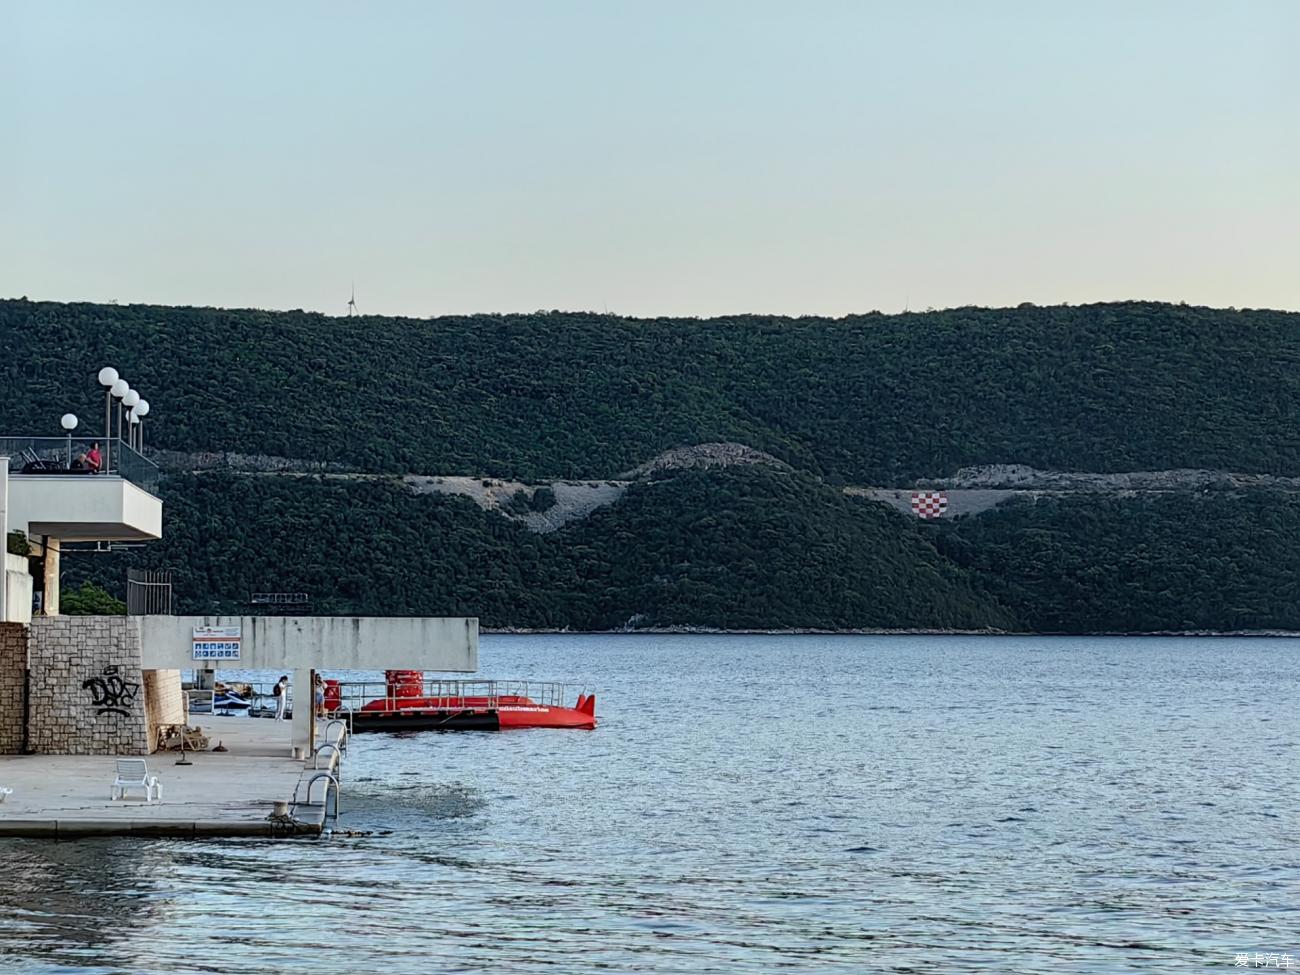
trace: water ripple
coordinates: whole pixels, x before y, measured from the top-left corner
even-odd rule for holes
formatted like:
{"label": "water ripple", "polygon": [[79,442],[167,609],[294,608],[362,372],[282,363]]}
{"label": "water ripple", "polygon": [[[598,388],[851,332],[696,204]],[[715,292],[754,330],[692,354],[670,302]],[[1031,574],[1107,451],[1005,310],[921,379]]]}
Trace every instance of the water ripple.
{"label": "water ripple", "polygon": [[481,655],[485,672],[570,678],[600,689],[600,731],[361,737],[349,758],[342,794],[346,827],[379,833],[316,843],[124,841],[0,843],[0,962],[7,971],[102,973],[382,971],[388,974],[498,970],[525,973],[630,972],[1176,972],[1231,968],[1237,951],[1300,952],[1300,865],[1292,757],[1300,729],[1295,708],[1259,713],[1260,687],[1274,700],[1295,700],[1300,689],[1300,643],[1284,640],[693,637],[485,637]]}

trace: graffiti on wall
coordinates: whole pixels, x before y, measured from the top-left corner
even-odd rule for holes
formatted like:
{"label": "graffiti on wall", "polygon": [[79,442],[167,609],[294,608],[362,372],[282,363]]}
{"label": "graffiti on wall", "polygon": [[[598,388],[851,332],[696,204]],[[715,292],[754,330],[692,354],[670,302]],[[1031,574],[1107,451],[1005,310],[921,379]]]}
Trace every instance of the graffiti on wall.
{"label": "graffiti on wall", "polygon": [[90,691],[98,714],[114,713],[129,717],[130,709],[140,689],[140,684],[123,680],[116,666],[106,666],[100,675],[83,681],[82,688]]}

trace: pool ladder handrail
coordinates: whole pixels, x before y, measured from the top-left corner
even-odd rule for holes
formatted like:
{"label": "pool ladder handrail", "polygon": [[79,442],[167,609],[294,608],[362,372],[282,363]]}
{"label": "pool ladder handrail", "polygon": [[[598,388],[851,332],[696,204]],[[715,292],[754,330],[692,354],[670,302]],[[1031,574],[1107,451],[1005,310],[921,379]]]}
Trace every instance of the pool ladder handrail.
{"label": "pool ladder handrail", "polygon": [[334,806],[333,819],[337,822],[339,815],[339,808],[340,786],[339,779],[330,771],[320,771],[307,782],[307,794],[305,800],[300,802],[298,798],[298,788],[295,789],[294,800],[295,811],[298,805],[316,805],[311,801],[312,789],[317,781],[325,780],[321,803],[324,808],[326,819],[330,817],[328,805],[328,801],[331,785],[333,786],[334,796]]}
{"label": "pool ladder handrail", "polygon": [[[340,718],[332,718],[326,725],[321,737],[329,744],[336,745],[341,752],[346,752],[351,735],[351,714],[349,710],[347,720]],[[340,727],[338,736],[331,741],[331,733],[336,725]]]}

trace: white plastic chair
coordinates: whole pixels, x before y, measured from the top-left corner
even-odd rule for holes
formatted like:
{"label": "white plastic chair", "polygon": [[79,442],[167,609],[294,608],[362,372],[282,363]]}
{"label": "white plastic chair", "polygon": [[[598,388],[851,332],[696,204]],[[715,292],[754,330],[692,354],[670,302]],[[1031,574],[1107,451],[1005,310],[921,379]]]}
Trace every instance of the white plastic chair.
{"label": "white plastic chair", "polygon": [[162,795],[161,785],[156,775],[149,775],[146,761],[142,759],[116,759],[116,776],[112,785],[110,796],[110,800],[125,799],[127,789],[138,789],[143,791],[145,802],[150,804],[155,798],[160,802]]}

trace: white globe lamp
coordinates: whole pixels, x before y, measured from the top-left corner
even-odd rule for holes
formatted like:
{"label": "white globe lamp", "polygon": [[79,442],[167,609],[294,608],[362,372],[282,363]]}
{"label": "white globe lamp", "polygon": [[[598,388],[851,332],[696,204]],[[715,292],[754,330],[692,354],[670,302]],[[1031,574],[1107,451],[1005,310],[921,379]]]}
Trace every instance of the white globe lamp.
{"label": "white globe lamp", "polygon": [[69,470],[72,468],[72,432],[78,424],[78,419],[73,413],[65,413],[61,418],[61,425],[67,434],[67,466]]}
{"label": "white globe lamp", "polygon": [[143,451],[143,426],[142,421],[149,411],[149,404],[147,400],[141,399],[135,406],[132,411],[133,417],[136,424],[135,431],[136,449],[141,452]]}
{"label": "white globe lamp", "polygon": [[139,421],[132,415],[135,411],[135,404],[140,402],[140,394],[133,390],[127,390],[126,395],[122,397],[122,406],[126,408],[126,421],[129,425],[126,429],[126,446],[135,447],[135,426]]}
{"label": "white globe lamp", "polygon": [[110,470],[111,462],[111,434],[112,426],[111,422],[113,389],[120,380],[120,377],[117,370],[109,365],[101,369],[98,374],[98,380],[105,388],[105,423],[103,469],[106,471]]}
{"label": "white globe lamp", "polygon": [[[120,441],[124,430],[124,423],[122,402],[126,396],[131,390],[129,384],[126,380],[119,377],[110,389],[112,397],[118,400],[117,417],[117,436]],[[111,427],[110,429],[110,440],[111,438]]]}

